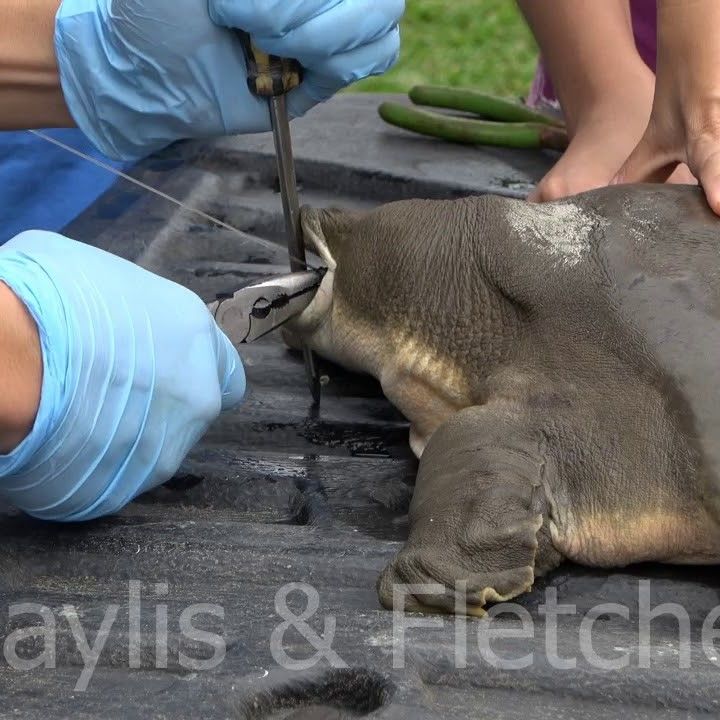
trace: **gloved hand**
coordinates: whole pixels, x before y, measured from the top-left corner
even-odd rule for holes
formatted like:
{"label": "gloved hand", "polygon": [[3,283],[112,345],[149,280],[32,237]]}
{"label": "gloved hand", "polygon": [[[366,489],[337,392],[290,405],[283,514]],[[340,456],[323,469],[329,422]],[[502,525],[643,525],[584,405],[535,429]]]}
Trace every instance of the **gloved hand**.
{"label": "gloved hand", "polygon": [[253,96],[247,87],[245,58],[234,27],[248,31],[262,50],[299,60],[306,70],[304,82],[288,95],[290,117],[297,117],[357,79],[384,72],[395,62],[399,51],[398,21],[404,10],[404,0],[104,0],[62,0],[56,19],[55,45],[62,88],[69,111],[81,129],[101,151],[113,158],[130,160],[142,157],[179,139],[264,131],[271,127],[266,101]]}
{"label": "gloved hand", "polygon": [[244,396],[245,378],[240,358],[231,343],[219,329],[202,301],[192,292],[113,255],[49,232],[31,231],[17,236],[0,248],[0,279],[24,302],[38,327],[44,363],[40,405],[32,431],[10,454],[0,456],[0,494],[13,505],[38,518],[67,521],[89,519],[116,512],[137,495],[168,480],[220,410],[236,405]]}

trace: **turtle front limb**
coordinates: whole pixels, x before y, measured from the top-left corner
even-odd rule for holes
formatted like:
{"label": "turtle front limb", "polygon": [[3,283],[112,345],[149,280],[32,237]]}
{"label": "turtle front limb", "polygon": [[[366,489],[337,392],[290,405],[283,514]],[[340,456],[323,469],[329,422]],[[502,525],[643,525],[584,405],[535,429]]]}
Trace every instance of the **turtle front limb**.
{"label": "turtle front limb", "polygon": [[503,402],[487,406],[468,408],[454,415],[435,432],[423,453],[410,512],[410,536],[406,545],[383,572],[378,582],[380,602],[388,609],[402,601],[404,610],[413,611],[483,614],[486,603],[507,600],[531,589],[535,576],[558,565],[562,558],[552,547],[546,528],[546,492],[548,466],[541,452],[537,436],[523,415]]}

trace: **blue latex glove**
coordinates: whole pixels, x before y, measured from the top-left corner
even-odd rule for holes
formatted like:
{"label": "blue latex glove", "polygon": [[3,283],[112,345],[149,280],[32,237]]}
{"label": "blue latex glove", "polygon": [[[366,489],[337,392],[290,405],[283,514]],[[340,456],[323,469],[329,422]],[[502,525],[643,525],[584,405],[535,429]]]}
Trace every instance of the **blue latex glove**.
{"label": "blue latex glove", "polygon": [[111,254],[47,231],[28,231],[17,236],[0,248],[0,277],[26,305],[38,325],[43,357],[43,377],[40,406],[32,431],[12,453],[0,456],[0,494],[11,504],[38,518],[64,521],[89,519],[115,512],[139,494],[168,480],[220,410],[235,405],[244,397],[245,377],[240,358],[201,300],[190,291]]}
{"label": "blue latex glove", "polygon": [[55,43],[61,82],[68,109],[81,129],[105,155],[118,159],[137,159],[180,139],[265,131],[271,127],[266,101],[253,96],[247,87],[245,59],[234,27],[248,31],[263,50],[299,60],[306,70],[304,82],[288,95],[289,113],[295,118],[357,79],[386,71],[395,61],[399,52],[398,21],[404,10],[403,0],[136,0],[63,0],[57,13]]}

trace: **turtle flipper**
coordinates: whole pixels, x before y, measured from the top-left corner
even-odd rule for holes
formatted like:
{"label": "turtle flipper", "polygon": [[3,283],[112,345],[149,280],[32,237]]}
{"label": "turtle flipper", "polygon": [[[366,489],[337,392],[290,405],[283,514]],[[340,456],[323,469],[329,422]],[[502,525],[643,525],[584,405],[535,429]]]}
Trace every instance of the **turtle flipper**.
{"label": "turtle flipper", "polygon": [[547,513],[543,477],[546,466],[537,441],[524,416],[517,414],[505,404],[493,406],[472,407],[455,414],[435,432],[423,453],[410,512],[411,531],[407,544],[384,571],[378,582],[379,601],[388,608],[400,605],[404,610],[461,613],[481,616],[486,603],[506,600],[531,589],[536,572],[536,562],[545,571],[559,564],[561,558],[541,531]]}

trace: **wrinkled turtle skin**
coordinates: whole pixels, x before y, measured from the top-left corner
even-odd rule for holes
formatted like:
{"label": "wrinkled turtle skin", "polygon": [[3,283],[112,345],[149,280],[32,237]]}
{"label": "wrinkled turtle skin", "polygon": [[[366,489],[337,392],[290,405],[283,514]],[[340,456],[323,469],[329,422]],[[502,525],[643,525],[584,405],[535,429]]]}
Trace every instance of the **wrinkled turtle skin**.
{"label": "wrinkled turtle skin", "polygon": [[720,562],[720,221],[708,209],[700,190],[686,186],[638,186],[611,187],[542,205],[489,195],[452,201],[401,201],[364,213],[303,208],[304,237],[330,268],[312,305],[288,328],[324,357],[378,378],[387,397],[411,421],[410,443],[421,462],[411,506],[409,540],[378,580],[380,602],[392,608],[394,584],[439,583],[445,590],[418,591],[404,598],[407,610],[458,612],[458,597],[469,614],[482,614],[485,604],[518,596],[565,558],[591,566],[609,567],[650,560],[672,563]]}

